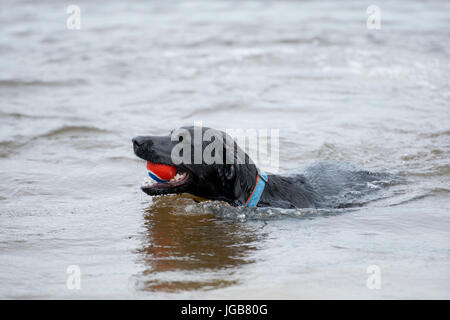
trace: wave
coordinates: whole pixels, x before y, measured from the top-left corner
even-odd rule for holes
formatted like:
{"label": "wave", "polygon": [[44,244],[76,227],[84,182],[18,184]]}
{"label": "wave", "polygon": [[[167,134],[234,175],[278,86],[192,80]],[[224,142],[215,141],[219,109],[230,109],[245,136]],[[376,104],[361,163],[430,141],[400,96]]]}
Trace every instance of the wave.
{"label": "wave", "polygon": [[34,137],[33,140],[41,138],[51,138],[56,137],[61,135],[79,133],[108,133],[112,132],[106,129],[103,129],[96,127],[80,125],[81,126],[73,125],[64,125],[64,126],[48,131],[49,132]]}
{"label": "wave", "polygon": [[85,85],[89,83],[86,80],[80,79],[72,79],[60,81],[33,80],[8,79],[0,79],[0,88],[9,88],[32,87],[55,87],[68,86]]}
{"label": "wave", "polygon": [[389,205],[391,207],[403,205],[420,200],[427,198],[430,198],[435,197],[441,195],[447,196],[450,192],[450,190],[445,188],[433,188],[429,190],[422,192],[418,192],[415,194],[411,195],[407,195],[407,197],[402,199],[397,200],[399,201]]}
{"label": "wave", "polygon": [[37,135],[31,137],[27,137],[19,136],[12,140],[8,140],[0,141],[0,158],[5,158],[15,153],[22,147],[34,141],[42,139],[53,139],[62,136],[70,134],[83,134],[87,133],[96,134],[102,134],[112,133],[112,131],[96,127],[81,125],[78,126],[74,125],[65,125]]}
{"label": "wave", "polygon": [[214,114],[222,112],[228,112],[231,110],[237,110],[241,111],[245,109],[246,107],[244,103],[240,104],[241,103],[220,103],[207,107],[199,107],[192,111],[191,111],[183,116],[186,118],[190,118],[195,116],[202,115]]}
{"label": "wave", "polygon": [[[45,114],[47,115],[40,114],[38,115],[28,114],[17,112],[6,112],[0,111],[0,115],[3,119],[3,117],[7,117],[15,119],[59,119],[62,117],[55,115],[51,115]],[[65,119],[78,120],[82,120],[81,118],[77,118],[77,117],[72,116],[70,117],[65,117]]]}
{"label": "wave", "polygon": [[427,138],[435,138],[443,136],[449,136],[450,134],[450,130],[444,130],[435,132],[427,133],[423,133],[419,135],[420,137]]}
{"label": "wave", "polygon": [[288,209],[269,207],[246,207],[242,206],[234,207],[223,202],[199,199],[194,196],[186,195],[171,195],[169,196],[160,196],[152,197],[153,201],[150,207],[145,210],[148,212],[165,211],[169,210],[172,214],[193,215],[211,215],[226,220],[242,221],[253,220],[276,220],[285,218],[306,219],[323,216],[332,216],[355,211],[360,209],[360,206],[356,207],[334,208],[306,208]]}
{"label": "wave", "polygon": [[[229,38],[217,39],[217,37],[210,37],[193,41],[189,41],[179,44],[179,46],[189,48],[202,48],[210,46],[236,47],[249,46],[264,46],[281,44],[292,45],[297,45],[310,44],[318,46],[329,46],[335,44],[345,44],[343,43],[320,36],[303,37],[289,36],[279,38],[277,34],[270,38],[258,39],[241,39]],[[165,41],[163,45],[168,45]]]}

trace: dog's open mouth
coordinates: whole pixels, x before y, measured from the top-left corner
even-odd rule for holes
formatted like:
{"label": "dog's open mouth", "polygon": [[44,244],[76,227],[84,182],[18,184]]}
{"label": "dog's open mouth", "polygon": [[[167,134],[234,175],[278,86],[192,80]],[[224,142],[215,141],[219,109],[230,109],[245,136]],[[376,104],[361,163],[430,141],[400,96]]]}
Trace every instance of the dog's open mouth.
{"label": "dog's open mouth", "polygon": [[164,181],[158,181],[151,178],[153,177],[146,177],[141,188],[144,192],[150,195],[157,195],[177,193],[181,193],[185,191],[190,181],[190,176],[188,172],[180,167],[176,166],[172,166],[176,168],[176,173],[170,180]]}

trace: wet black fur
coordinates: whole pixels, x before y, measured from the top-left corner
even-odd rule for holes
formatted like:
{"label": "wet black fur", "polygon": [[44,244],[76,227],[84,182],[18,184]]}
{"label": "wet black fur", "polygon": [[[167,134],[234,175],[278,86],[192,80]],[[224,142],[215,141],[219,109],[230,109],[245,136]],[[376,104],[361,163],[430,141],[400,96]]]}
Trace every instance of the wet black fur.
{"label": "wet black fur", "polygon": [[[360,192],[368,189],[367,184],[368,182],[380,179],[380,174],[362,170],[348,163],[333,161],[317,162],[309,167],[301,174],[287,175],[268,175],[268,180],[257,207],[303,208],[310,207],[330,207],[339,206],[338,198],[352,192]],[[244,164],[237,164],[238,152],[233,152],[234,164],[228,164],[181,164],[176,166],[189,173],[191,179],[185,184],[178,187],[166,189],[143,188],[143,191],[150,195],[154,195],[174,193],[188,193],[208,199],[224,201],[235,206],[244,205],[255,185],[257,174],[257,169],[246,153]],[[166,136],[140,136],[133,138],[133,146],[135,154],[142,159],[152,162],[173,165],[171,158],[172,148],[180,141],[172,141],[170,134]],[[236,150],[241,150],[233,140],[221,140],[224,147],[222,153],[226,153],[225,143],[231,143]],[[194,163],[194,147],[196,142],[191,141],[191,163]],[[211,142],[202,141],[201,151]],[[191,134],[193,136],[194,127],[185,127]],[[229,139],[224,132],[216,131]],[[203,132],[209,128],[203,127]]]}

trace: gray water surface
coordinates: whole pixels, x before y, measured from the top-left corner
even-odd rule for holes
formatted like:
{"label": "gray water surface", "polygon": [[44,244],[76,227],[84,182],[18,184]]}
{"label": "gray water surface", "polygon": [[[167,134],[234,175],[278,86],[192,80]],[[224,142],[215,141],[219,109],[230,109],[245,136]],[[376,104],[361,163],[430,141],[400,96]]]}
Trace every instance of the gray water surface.
{"label": "gray water surface", "polygon": [[[450,298],[450,64],[450,3],[446,1],[377,1],[382,13],[381,30],[369,30],[366,26],[368,4],[357,1],[334,2],[296,1],[126,1],[76,1],[81,9],[81,30],[66,30],[67,4],[59,1],[2,1],[0,5],[0,298],[365,298]],[[239,128],[280,128],[280,173],[287,173],[320,160],[342,160],[367,168],[396,174],[405,181],[380,192],[381,197],[360,207],[332,210],[270,210],[232,209],[219,203],[201,202],[188,196],[147,197],[139,187],[146,173],[145,162],[133,156],[131,138],[138,134],[167,134],[171,129],[198,121],[216,129]],[[78,265],[81,271],[81,290],[69,290],[66,285],[69,265]],[[377,265],[381,273],[381,289],[370,290],[366,285],[370,265]]]}

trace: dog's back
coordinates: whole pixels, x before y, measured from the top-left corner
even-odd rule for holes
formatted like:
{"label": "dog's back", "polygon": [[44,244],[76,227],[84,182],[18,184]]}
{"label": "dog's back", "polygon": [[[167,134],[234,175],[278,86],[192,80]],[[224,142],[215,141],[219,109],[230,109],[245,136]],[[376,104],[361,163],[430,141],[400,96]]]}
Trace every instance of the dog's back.
{"label": "dog's back", "polygon": [[325,161],[315,163],[306,168],[304,172],[304,176],[306,180],[311,186],[315,193],[321,197],[317,201],[321,207],[332,207],[339,206],[339,202],[348,201],[352,198],[360,197],[369,192],[378,188],[376,184],[393,178],[392,174],[380,172],[375,172],[363,169],[355,165],[349,163],[338,161]]}

